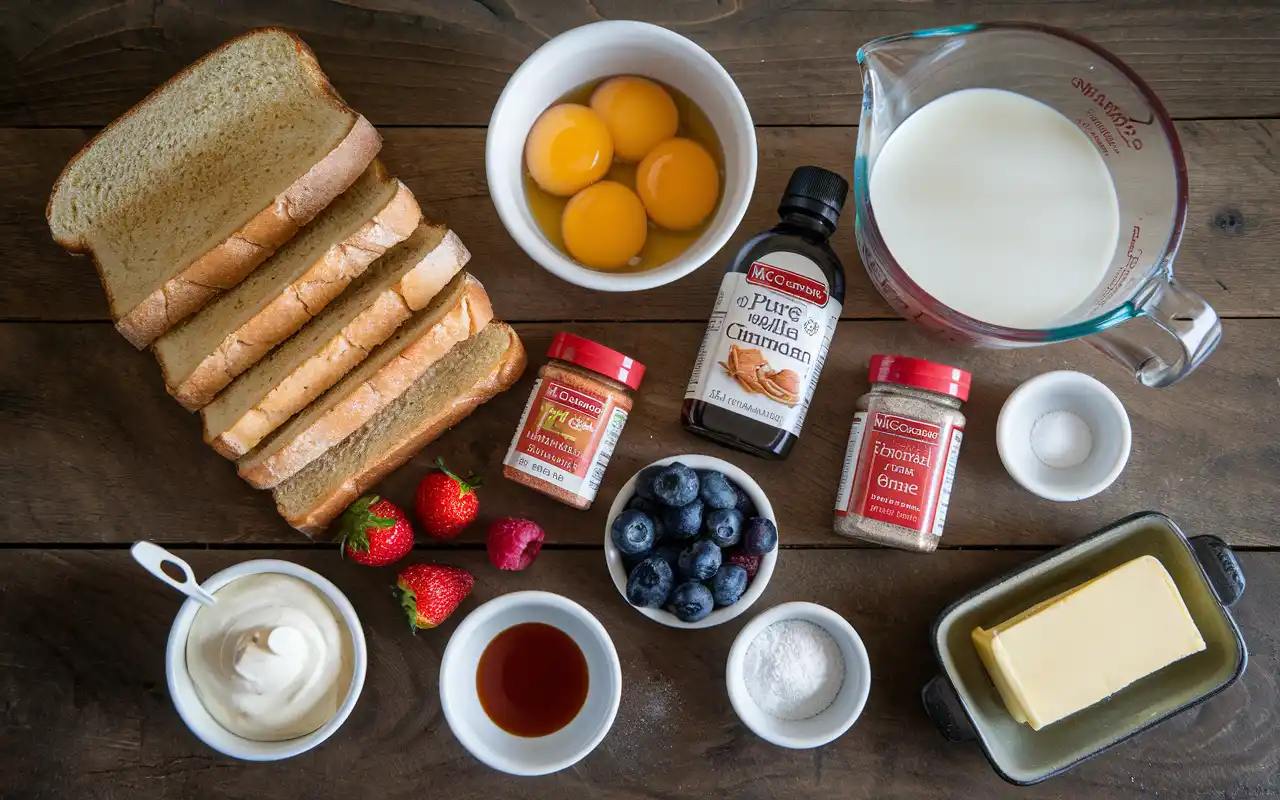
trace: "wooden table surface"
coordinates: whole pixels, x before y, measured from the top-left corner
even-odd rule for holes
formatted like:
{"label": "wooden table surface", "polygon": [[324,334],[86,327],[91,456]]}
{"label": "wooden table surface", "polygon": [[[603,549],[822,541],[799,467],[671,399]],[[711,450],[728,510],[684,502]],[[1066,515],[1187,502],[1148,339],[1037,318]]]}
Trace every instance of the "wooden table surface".
{"label": "wooden table surface", "polygon": [[[451,797],[1250,798],[1280,795],[1280,255],[1280,5],[1270,1],[970,2],[656,0],[382,0],[375,2],[26,0],[0,14],[0,531],[0,798],[186,798]],[[333,545],[305,540],[201,441],[198,421],[166,396],[155,364],[113,331],[93,268],[55,247],[42,220],[47,193],[61,166],[101,127],[191,60],[232,35],[263,24],[288,25],[308,40],[344,97],[383,130],[385,162],[413,189],[428,216],[448,221],[474,252],[473,269],[534,355],[526,377],[387,480],[382,491],[403,504],[437,455],[462,469],[488,468],[481,518],[516,515],[540,521],[550,544],[526,573],[498,573],[483,555],[481,523],[447,549],[420,545],[411,558],[452,563],[476,574],[475,592],[443,628],[411,636],[387,590],[395,573],[341,562]],[[1081,343],[1021,352],[966,351],[932,341],[891,312],[863,275],[847,213],[833,243],[848,269],[848,302],[807,425],[789,462],[765,463],[692,438],[677,425],[682,392],[722,270],[739,242],[767,225],[790,169],[811,162],[850,174],[860,96],[856,46],[881,34],[984,19],[1031,19],[1071,28],[1108,46],[1149,81],[1177,120],[1190,171],[1191,206],[1176,272],[1223,315],[1224,343],[1192,378],[1169,390],[1147,390]],[[1249,670],[1230,691],[1061,777],[1025,790],[1002,783],[974,745],[950,745],[930,726],[918,690],[936,670],[927,639],[932,620],[951,600],[1049,549],[1144,508],[1167,512],[1190,534],[1216,533],[1240,550],[1249,586],[1235,613],[1250,648]],[[549,36],[600,18],[641,18],[667,25],[707,47],[738,81],[757,123],[761,162],[754,203],[732,245],[696,274],[664,289],[628,296],[581,291],[541,272],[503,231],[485,190],[482,129],[509,73]],[[723,687],[724,657],[744,619],[704,632],[673,631],[647,621],[617,597],[599,551],[607,501],[640,465],[690,450],[726,457],[756,475],[778,508],[784,552],[758,610],[789,600],[812,600],[839,611],[860,631],[872,659],[873,685],[864,716],[841,740],[813,751],[785,751],[760,741],[735,719]],[[222,758],[197,742],[171,709],[164,680],[163,645],[180,597],[133,565],[126,546],[143,537],[176,549],[203,575],[252,557],[287,557],[329,576],[355,603],[370,639],[370,676],[355,714],[329,743],[289,762],[258,766]],[[482,767],[455,741],[441,715],[436,688],[442,648],[463,614],[489,598],[525,587],[560,592],[583,603],[609,628],[624,665],[623,705],[609,738],[581,764],[551,777],[516,780]],[[929,557],[859,546],[830,533],[830,513],[854,402],[874,351],[933,357],[974,371],[968,430],[942,549]],[[577,513],[500,478],[498,465],[550,336],[571,329],[647,362],[649,375],[594,510]],[[1095,374],[1120,394],[1133,421],[1134,449],[1124,476],[1103,495],[1071,505],[1039,500],[1016,486],[1000,467],[993,439],[999,405],[1018,382],[1059,367]]]}

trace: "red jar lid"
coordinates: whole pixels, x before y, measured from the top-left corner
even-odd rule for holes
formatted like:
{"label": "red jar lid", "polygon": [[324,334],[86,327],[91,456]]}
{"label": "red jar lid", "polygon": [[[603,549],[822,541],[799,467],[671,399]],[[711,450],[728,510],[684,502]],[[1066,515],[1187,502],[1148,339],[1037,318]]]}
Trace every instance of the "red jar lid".
{"label": "red jar lid", "polygon": [[946,394],[965,402],[968,398],[971,379],[970,372],[946,365],[916,358],[879,354],[870,359],[869,378],[871,382],[890,382]]}
{"label": "red jar lid", "polygon": [[580,366],[620,382],[633,389],[638,389],[645,372],[645,365],[621,353],[590,340],[567,333],[561,332],[556,335],[548,351],[548,356]]}

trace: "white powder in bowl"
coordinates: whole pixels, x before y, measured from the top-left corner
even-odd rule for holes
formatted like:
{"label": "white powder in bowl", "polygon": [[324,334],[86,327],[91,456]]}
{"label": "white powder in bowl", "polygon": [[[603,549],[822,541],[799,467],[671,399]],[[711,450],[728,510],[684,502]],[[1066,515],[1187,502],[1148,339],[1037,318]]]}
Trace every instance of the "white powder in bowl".
{"label": "white powder in bowl", "polygon": [[765,628],[750,644],[744,661],[744,679],[748,694],[762,711],[777,718],[790,721],[808,719],[822,712],[834,702],[843,684],[845,673],[844,659],[840,646],[824,628],[811,622],[793,619],[779,621]]}

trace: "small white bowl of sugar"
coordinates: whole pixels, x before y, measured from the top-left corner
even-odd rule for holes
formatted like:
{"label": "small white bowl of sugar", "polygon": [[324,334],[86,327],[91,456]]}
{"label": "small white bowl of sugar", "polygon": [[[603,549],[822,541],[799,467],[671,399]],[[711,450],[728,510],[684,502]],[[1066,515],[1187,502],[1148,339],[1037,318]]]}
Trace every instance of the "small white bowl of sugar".
{"label": "small white bowl of sugar", "polygon": [[728,693],[735,712],[748,728],[765,740],[784,748],[805,749],[825,745],[845,733],[861,715],[869,694],[871,675],[868,655],[859,635],[845,618],[825,607],[805,601],[780,604],[756,616],[736,637],[728,657],[726,676]]}

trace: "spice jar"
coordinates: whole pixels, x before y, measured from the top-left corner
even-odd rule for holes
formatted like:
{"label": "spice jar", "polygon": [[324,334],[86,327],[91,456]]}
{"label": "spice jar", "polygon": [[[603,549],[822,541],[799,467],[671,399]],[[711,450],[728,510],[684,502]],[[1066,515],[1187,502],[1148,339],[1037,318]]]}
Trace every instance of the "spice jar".
{"label": "spice jar", "polygon": [[588,509],[596,495],[612,453],[633,405],[633,392],[638,389],[645,371],[644,365],[623,354],[592,341],[563,332],[556,335],[547,354],[551,360],[541,368],[517,430],[504,461],[504,476],[579,509]]}
{"label": "spice jar", "polygon": [[870,362],[871,391],[858,399],[836,504],[834,526],[836,533],[902,549],[934,552],[943,529],[965,422],[960,406],[968,398],[971,374],[953,367],[920,359],[878,354]]}

